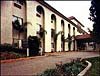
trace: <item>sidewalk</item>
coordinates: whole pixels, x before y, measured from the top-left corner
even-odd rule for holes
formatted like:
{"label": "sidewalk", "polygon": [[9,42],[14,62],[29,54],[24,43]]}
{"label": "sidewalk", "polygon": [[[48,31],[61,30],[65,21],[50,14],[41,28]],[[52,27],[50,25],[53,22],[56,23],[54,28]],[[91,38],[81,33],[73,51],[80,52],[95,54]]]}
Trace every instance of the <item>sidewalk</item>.
{"label": "sidewalk", "polygon": [[55,63],[61,62],[63,63],[67,63],[71,61],[72,59],[79,58],[86,58],[100,56],[99,53],[93,52],[61,52],[57,53],[51,53],[47,54],[44,56],[29,57],[29,58],[16,59],[16,60],[12,62],[8,62],[7,64],[7,62],[3,63],[2,61],[1,66],[1,75],[35,75],[40,73],[49,68],[53,68],[55,67]]}

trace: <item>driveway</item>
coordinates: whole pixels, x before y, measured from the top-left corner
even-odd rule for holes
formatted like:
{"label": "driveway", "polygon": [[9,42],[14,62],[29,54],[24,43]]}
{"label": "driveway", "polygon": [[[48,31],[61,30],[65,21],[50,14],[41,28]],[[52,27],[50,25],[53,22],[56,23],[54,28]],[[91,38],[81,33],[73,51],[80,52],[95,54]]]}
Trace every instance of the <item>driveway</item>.
{"label": "driveway", "polygon": [[27,60],[15,61],[16,62],[5,63],[1,63],[1,76],[6,75],[36,75],[42,72],[48,68],[53,68],[55,67],[55,63],[57,63],[61,61],[63,62],[61,63],[67,63],[71,61],[72,59],[79,58],[86,58],[100,56],[100,54],[96,52],[63,52],[59,53],[54,53],[44,56],[39,56],[31,58]]}

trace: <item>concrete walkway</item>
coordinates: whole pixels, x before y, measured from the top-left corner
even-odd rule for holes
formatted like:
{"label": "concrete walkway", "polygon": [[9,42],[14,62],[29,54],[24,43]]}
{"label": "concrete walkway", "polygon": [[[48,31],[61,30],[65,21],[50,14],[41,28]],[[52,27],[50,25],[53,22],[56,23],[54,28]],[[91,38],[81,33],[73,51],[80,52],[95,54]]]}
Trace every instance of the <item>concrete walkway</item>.
{"label": "concrete walkway", "polygon": [[73,59],[78,58],[86,58],[100,56],[100,54],[96,52],[60,52],[62,53],[57,53],[47,54],[46,56],[42,56],[32,57],[29,59],[11,62],[9,63],[1,63],[1,76],[6,75],[29,75],[27,76],[32,75],[36,75],[42,72],[48,68],[53,68],[55,67],[55,63],[57,63],[61,61],[64,63],[68,63],[69,62]]}

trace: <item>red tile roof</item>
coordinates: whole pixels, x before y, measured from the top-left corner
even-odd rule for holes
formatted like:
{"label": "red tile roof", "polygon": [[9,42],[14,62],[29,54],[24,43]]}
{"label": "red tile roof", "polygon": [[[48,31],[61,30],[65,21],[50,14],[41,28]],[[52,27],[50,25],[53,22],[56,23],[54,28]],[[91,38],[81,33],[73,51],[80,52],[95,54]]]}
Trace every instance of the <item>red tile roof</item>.
{"label": "red tile roof", "polygon": [[74,38],[79,39],[85,39],[92,38],[90,34],[85,34],[83,35],[78,35]]}

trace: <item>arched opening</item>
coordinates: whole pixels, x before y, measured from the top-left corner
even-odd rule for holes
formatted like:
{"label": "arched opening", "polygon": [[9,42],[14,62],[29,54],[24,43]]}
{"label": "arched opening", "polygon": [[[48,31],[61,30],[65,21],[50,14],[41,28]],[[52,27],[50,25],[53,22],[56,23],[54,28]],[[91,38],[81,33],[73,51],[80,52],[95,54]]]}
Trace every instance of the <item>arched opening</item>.
{"label": "arched opening", "polygon": [[69,23],[68,25],[68,31],[69,35],[71,32],[70,28],[71,28]]}
{"label": "arched opening", "polygon": [[45,34],[44,29],[45,31],[44,27],[45,29],[45,24],[44,23],[45,19],[44,15],[45,16],[44,10],[42,6],[38,5],[36,8],[37,13],[36,14],[37,18],[37,22],[36,23],[38,28],[37,32],[39,39],[40,37],[40,43],[41,41],[40,46],[42,49],[42,53],[46,52],[45,51]]}
{"label": "arched opening", "polygon": [[65,21],[61,20],[61,32],[62,30],[61,37],[61,51],[65,51],[65,46],[64,33],[64,22]]}
{"label": "arched opening", "polygon": [[69,23],[68,25],[68,50],[71,51],[71,46],[72,42],[71,31],[71,27]]}
{"label": "arched opening", "polygon": [[56,38],[55,40],[56,32],[56,17],[53,13],[51,16],[51,51],[54,52],[56,51]]}
{"label": "arched opening", "polygon": [[75,45],[76,47],[75,42],[75,27],[73,27],[73,39],[74,37],[73,42],[73,51],[75,51]]}

